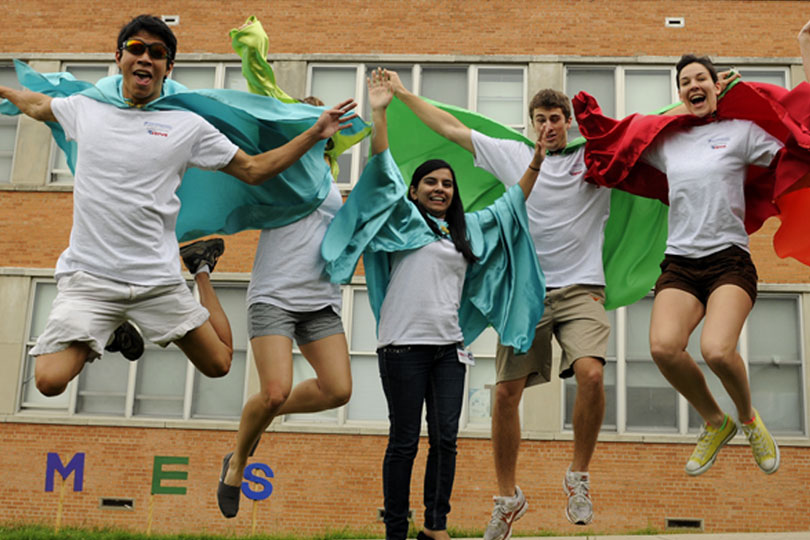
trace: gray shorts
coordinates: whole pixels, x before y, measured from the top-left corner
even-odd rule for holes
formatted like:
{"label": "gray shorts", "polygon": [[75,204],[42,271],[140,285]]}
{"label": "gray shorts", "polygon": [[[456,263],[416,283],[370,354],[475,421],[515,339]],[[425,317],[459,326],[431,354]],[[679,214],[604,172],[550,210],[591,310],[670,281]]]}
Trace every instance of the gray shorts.
{"label": "gray shorts", "polygon": [[526,387],[550,381],[552,361],[551,337],[555,336],[562,349],[562,355],[559,374],[562,379],[574,375],[573,365],[576,360],[585,357],[595,357],[605,362],[610,330],[610,326],[604,307],[604,287],[587,285],[572,285],[549,291],[546,297],[544,314],[536,329],[535,338],[528,352],[524,355],[515,355],[511,347],[503,347],[499,341],[496,356],[497,382],[510,381],[527,377]]}
{"label": "gray shorts", "polygon": [[330,306],[311,312],[295,312],[264,303],[255,303],[248,306],[248,322],[250,339],[270,335],[282,335],[295,340],[299,346],[319,340],[332,335],[345,333],[341,319]]}

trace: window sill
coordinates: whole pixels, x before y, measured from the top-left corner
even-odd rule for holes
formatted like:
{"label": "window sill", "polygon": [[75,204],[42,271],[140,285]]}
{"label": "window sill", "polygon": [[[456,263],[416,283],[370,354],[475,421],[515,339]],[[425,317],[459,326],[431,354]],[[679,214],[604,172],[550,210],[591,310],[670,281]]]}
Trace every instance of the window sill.
{"label": "window sill", "polygon": [[12,191],[35,192],[73,192],[73,183],[51,183],[43,185],[29,184],[0,183],[0,191]]}

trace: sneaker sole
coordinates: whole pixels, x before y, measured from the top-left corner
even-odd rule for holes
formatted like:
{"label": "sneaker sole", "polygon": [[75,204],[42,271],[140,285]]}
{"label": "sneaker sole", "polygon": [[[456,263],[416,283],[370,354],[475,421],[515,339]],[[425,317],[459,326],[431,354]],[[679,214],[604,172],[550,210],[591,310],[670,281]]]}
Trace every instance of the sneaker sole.
{"label": "sneaker sole", "polygon": [[[593,512],[587,520],[581,520],[577,521],[570,515],[569,510],[566,504],[565,515],[567,520],[571,523],[575,525],[587,525],[592,521],[593,517]],[[565,495],[568,496],[569,492],[566,482],[565,477],[563,480],[563,487]]]}
{"label": "sneaker sole", "polygon": [[708,462],[701,467],[693,471],[685,468],[686,473],[691,476],[697,476],[705,472],[712,467],[718,456],[721,449],[738,433],[738,429],[735,423],[734,430],[721,442],[713,456]]}
{"label": "sneaker sole", "polygon": [[224,252],[224,242],[220,237],[207,240],[202,240],[191,243],[181,247],[179,251],[181,258],[188,269],[188,265],[186,262],[186,257],[192,257],[201,256],[210,249],[214,252],[215,259],[221,257]]}

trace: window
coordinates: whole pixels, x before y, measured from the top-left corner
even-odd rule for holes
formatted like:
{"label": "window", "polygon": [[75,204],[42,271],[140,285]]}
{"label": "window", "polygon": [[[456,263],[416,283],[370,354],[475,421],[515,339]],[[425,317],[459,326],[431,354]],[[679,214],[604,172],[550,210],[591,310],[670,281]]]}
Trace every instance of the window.
{"label": "window", "polygon": [[[494,66],[423,64],[382,64],[386,68],[397,72],[405,86],[418,94],[440,102],[479,112],[524,133],[526,129],[526,68],[522,66]],[[308,94],[316,96],[330,106],[352,96],[358,101],[363,118],[370,119],[370,112],[366,100],[365,78],[381,64],[369,64],[334,65],[311,64],[309,68]],[[369,143],[366,139],[361,145],[357,145],[339,157],[340,174],[336,182],[346,190],[357,180],[369,154]]]}
{"label": "window", "polygon": [[[641,66],[568,66],[566,72],[566,94],[571,98],[581,91],[587,92],[597,100],[605,115],[614,118],[621,118],[634,113],[651,113],[677,100],[673,67]],[[575,119],[569,131],[569,139],[580,136]]]}
{"label": "window", "polygon": [[[10,183],[14,150],[16,139],[18,120],[18,116],[10,116],[0,115],[0,184],[5,183]],[[20,88],[13,66],[0,64],[0,85],[18,89]]]}
{"label": "window", "polygon": [[[653,299],[649,296],[632,305],[610,312],[612,331],[605,374],[607,409],[602,429],[606,431],[685,434],[699,431],[703,423],[699,415],[674,389],[659,372],[649,353],[649,323]],[[754,405],[765,420],[772,434],[797,436],[806,434],[802,332],[801,301],[798,294],[761,293],[743,329],[738,348],[747,368]],[[736,409],[717,376],[712,373],[700,355],[701,323],[692,334],[687,349],[703,371],[710,389],[723,410],[736,417]],[[571,429],[575,383],[567,379],[564,388],[564,429]]]}
{"label": "window", "polygon": [[[334,425],[386,425],[388,416],[387,405],[380,380],[376,350],[376,323],[368,299],[367,288],[360,286],[344,287],[344,298],[343,315],[347,341],[349,345],[353,386],[352,395],[347,405],[338,409],[312,414],[300,414],[286,415],[284,423],[326,423]],[[491,393],[494,385],[496,336],[492,329],[487,329],[470,347],[475,356],[476,365],[468,368],[464,403],[462,413],[461,426],[489,428]],[[294,383],[314,376],[314,371],[296,349],[294,356]]]}
{"label": "window", "polygon": [[247,340],[245,293],[245,286],[215,283],[218,297],[230,321],[234,340],[234,353],[230,372],[224,377],[211,379],[200,374],[175,345],[163,348],[147,342],[144,356],[135,362],[130,362],[118,353],[105,353],[102,358],[88,364],[62,395],[50,399],[39,393],[34,383],[34,360],[28,353],[44,328],[56,291],[56,285],[49,281],[35,281],[31,309],[31,320],[22,387],[20,409],[28,411],[43,409],[68,415],[98,415],[120,417],[235,420],[239,418],[246,390]]}

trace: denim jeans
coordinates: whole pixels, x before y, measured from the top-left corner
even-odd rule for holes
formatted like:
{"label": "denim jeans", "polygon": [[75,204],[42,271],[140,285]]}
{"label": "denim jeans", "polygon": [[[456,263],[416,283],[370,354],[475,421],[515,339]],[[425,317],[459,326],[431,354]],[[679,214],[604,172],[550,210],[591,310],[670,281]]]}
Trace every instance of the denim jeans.
{"label": "denim jeans", "polygon": [[455,470],[457,432],[462,404],[466,367],[458,361],[455,344],[438,345],[389,346],[377,350],[381,379],[388,406],[390,426],[388,443],[383,464],[383,484],[386,532],[386,539],[405,539],[408,531],[409,492],[414,459],[417,453],[421,426],[422,404],[426,402],[429,446],[424,482],[425,527],[432,530],[445,530]]}

